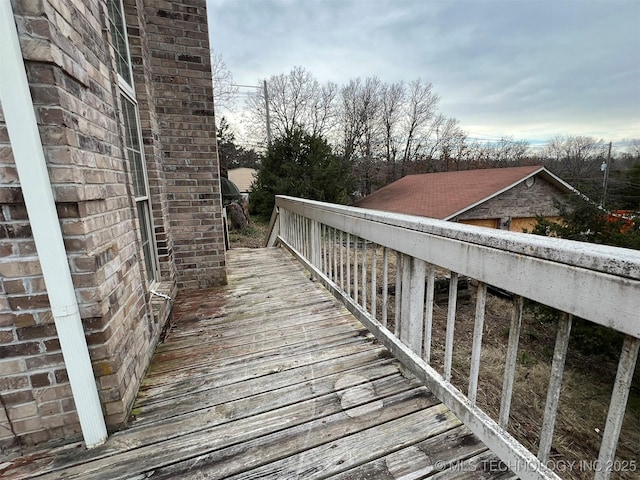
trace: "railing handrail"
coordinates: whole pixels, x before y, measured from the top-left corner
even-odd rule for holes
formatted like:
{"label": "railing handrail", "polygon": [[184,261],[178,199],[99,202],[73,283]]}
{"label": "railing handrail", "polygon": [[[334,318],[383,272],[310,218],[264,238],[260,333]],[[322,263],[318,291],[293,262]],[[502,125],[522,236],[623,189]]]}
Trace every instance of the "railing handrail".
{"label": "railing handrail", "polygon": [[525,234],[503,230],[486,228],[430,218],[327,203],[287,196],[279,195],[276,199],[276,207],[284,205],[283,201],[292,201],[328,211],[385,224],[409,229],[465,242],[489,247],[546,260],[636,280],[640,280],[640,251],[618,247],[536,235]]}
{"label": "railing handrail", "polygon": [[[483,441],[523,479],[559,479],[548,465],[572,320],[575,315],[626,334],[623,344],[602,439],[595,479],[606,480],[611,471],[640,347],[640,252],[619,248],[469,226],[425,218],[375,211],[278,196],[269,237],[269,246],[280,242],[320,281],[412,372]],[[507,432],[523,304],[525,297],[561,311],[540,437],[537,457]],[[513,306],[505,364],[500,411],[497,422],[476,405],[487,287],[498,287],[514,294]],[[458,279],[461,274],[477,282],[476,308],[467,395],[451,383]],[[432,336],[436,267],[450,272],[443,373],[436,371],[430,361]],[[389,293],[389,252],[395,252],[395,288]],[[388,306],[394,316],[394,332],[387,328]],[[382,274],[376,266],[380,246],[382,250]],[[377,314],[377,292],[382,294],[382,310]],[[382,277],[382,288],[378,291],[377,278]],[[394,298],[392,308],[388,300],[391,294]]]}
{"label": "railing handrail", "polygon": [[[640,252],[627,249],[483,228],[426,218],[361,209],[278,195],[275,208],[283,208],[368,240],[487,283],[640,339]],[[497,263],[483,264],[484,259],[491,258],[492,253],[508,264],[502,270]],[[428,238],[432,246],[429,250],[421,247]],[[536,277],[537,285],[531,285],[528,276]],[[433,259],[447,257],[448,265]],[[382,233],[375,235],[371,233],[374,229]],[[448,255],[442,253],[443,249],[449,249]],[[546,275],[549,281],[542,281]]]}

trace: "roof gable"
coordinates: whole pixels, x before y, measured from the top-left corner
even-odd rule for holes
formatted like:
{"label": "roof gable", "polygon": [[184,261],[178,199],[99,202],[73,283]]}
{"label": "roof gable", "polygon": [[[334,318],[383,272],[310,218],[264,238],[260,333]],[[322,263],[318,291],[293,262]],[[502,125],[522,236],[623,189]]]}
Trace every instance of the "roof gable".
{"label": "roof gable", "polygon": [[413,175],[409,175],[374,192],[356,203],[359,207],[422,216],[446,220],[458,215],[510,189],[531,177],[539,175],[563,192],[576,191],[571,186],[541,166],[519,167],[472,170]]}

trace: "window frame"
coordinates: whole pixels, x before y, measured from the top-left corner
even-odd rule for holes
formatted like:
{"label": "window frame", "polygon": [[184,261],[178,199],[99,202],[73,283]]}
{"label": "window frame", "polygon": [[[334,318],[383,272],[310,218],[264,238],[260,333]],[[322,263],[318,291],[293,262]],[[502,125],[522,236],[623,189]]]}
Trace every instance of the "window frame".
{"label": "window frame", "polygon": [[[139,112],[134,86],[134,80],[123,0],[108,0],[108,20],[111,34],[114,35],[113,30],[122,27],[122,34],[126,57],[122,59],[126,65],[130,83],[121,74],[119,70],[121,53],[112,42],[111,46],[116,59],[116,69],[122,118],[121,126],[125,129],[124,144],[124,154],[129,161],[130,166],[129,171],[135,205],[135,214],[139,221],[138,232],[140,236],[140,246],[148,282],[152,285],[160,281],[160,268],[150,195],[150,191]],[[124,103],[128,101],[132,108],[132,116]],[[141,181],[144,192],[138,192],[138,185]],[[119,18],[112,17],[113,12],[120,13]],[[136,136],[132,141],[128,140],[132,133]],[[132,152],[139,156],[139,162],[135,157]],[[120,26],[114,24],[117,21],[121,22]],[[142,176],[138,178],[137,170]],[[112,8],[116,3],[118,8]]]}

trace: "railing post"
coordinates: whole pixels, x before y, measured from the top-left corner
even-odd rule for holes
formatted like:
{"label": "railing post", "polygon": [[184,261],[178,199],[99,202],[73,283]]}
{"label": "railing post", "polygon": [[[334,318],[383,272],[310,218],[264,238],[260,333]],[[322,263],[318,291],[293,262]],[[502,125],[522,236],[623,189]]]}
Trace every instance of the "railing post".
{"label": "railing post", "polygon": [[426,263],[419,259],[413,258],[411,263],[409,305],[409,315],[406,336],[406,343],[419,357],[422,353],[422,346],[424,314],[425,284]]}

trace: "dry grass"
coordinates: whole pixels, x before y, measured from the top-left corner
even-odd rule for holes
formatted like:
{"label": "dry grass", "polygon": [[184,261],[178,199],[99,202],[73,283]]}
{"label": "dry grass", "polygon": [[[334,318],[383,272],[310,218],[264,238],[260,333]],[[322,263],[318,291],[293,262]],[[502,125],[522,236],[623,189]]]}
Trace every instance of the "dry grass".
{"label": "dry grass", "polygon": [[260,248],[264,247],[269,223],[258,218],[252,218],[249,226],[245,229],[241,231],[229,231],[229,240],[230,248]]}

